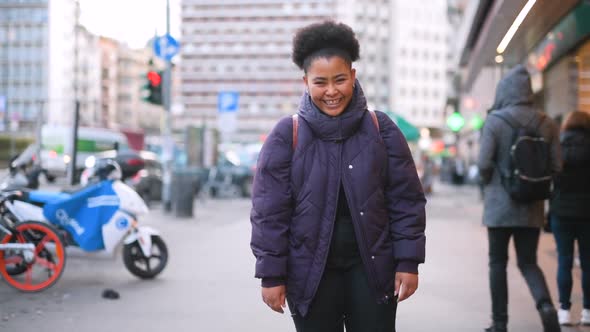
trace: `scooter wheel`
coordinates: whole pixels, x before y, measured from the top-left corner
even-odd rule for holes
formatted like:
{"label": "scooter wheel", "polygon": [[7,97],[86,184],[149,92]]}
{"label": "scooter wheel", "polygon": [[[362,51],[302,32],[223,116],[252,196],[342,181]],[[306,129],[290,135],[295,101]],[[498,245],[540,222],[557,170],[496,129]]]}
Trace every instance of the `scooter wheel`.
{"label": "scooter wheel", "polygon": [[164,269],[167,263],[168,257],[168,250],[162,238],[156,235],[151,235],[152,245],[150,256],[146,257],[141,249],[139,244],[137,241],[127,244],[123,247],[123,260],[126,267],[132,274],[142,279],[152,279]]}
{"label": "scooter wheel", "polygon": [[[0,250],[0,274],[8,284],[14,288],[24,292],[36,292],[44,290],[55,284],[59,279],[64,271],[66,255],[63,241],[54,229],[49,225],[41,222],[33,221],[26,221],[16,225],[14,233],[5,235],[0,241],[1,244],[14,243],[19,243],[23,244],[30,243],[35,247],[34,251],[18,250]],[[21,270],[24,269],[23,273],[14,274],[15,270]]]}

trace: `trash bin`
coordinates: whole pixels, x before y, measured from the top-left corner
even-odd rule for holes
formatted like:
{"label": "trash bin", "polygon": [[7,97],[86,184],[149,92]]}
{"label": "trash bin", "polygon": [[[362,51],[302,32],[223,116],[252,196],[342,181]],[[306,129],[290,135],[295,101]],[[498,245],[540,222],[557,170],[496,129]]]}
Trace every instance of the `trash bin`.
{"label": "trash bin", "polygon": [[193,207],[195,196],[193,175],[187,172],[179,171],[174,171],[172,179],[171,190],[171,199],[172,209],[176,217],[193,217]]}

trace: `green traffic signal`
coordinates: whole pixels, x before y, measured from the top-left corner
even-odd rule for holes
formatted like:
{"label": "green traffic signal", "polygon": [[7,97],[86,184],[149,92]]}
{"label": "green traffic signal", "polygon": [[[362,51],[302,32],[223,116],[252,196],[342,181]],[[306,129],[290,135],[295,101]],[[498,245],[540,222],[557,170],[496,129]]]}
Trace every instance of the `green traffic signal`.
{"label": "green traffic signal", "polygon": [[446,121],[447,125],[453,132],[457,132],[461,130],[465,123],[465,121],[463,117],[460,113],[456,112],[455,112],[449,116]]}
{"label": "green traffic signal", "polygon": [[477,114],[475,114],[472,118],[470,122],[470,127],[471,125],[472,129],[476,131],[481,129],[482,128],[484,124],[484,120]]}

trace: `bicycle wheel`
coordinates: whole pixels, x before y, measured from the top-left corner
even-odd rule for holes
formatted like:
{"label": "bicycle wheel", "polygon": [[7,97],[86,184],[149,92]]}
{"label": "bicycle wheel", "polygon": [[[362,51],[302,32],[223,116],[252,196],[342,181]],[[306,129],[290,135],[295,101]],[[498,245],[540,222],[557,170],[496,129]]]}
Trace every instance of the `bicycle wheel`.
{"label": "bicycle wheel", "polygon": [[[34,251],[26,250],[12,250],[0,251],[0,273],[7,283],[14,288],[24,292],[38,292],[50,287],[55,284],[62,274],[64,269],[66,256],[63,242],[55,230],[49,225],[41,222],[31,221],[26,221],[16,225],[15,232],[4,236],[0,242],[1,244],[12,243],[32,243],[35,247]],[[26,266],[26,270],[20,274],[14,275],[9,272],[17,266]]]}

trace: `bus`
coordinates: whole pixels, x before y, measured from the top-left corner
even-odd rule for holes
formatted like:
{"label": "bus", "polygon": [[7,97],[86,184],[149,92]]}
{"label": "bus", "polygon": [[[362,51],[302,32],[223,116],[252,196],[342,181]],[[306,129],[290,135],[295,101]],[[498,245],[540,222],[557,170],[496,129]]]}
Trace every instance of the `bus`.
{"label": "bus", "polygon": [[[41,133],[41,165],[51,174],[57,176],[61,176],[66,174],[68,166],[72,159],[72,142],[73,128],[65,126],[57,126],[43,125]],[[87,157],[103,151],[116,149],[123,150],[129,149],[129,145],[126,136],[122,133],[117,131],[103,128],[79,127],[77,143],[77,147],[76,170],[80,171],[85,167],[84,163]]]}

